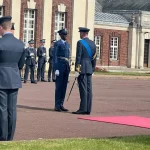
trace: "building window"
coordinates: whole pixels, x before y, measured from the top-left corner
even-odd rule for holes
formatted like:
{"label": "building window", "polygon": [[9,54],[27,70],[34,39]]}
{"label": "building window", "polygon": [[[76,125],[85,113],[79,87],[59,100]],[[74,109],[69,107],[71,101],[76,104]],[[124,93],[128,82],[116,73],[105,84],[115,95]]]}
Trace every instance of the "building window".
{"label": "building window", "polygon": [[101,36],[95,36],[94,39],[96,46],[97,59],[100,59],[101,55]]}
{"label": "building window", "polygon": [[54,38],[55,40],[59,40],[60,38],[57,32],[58,31],[62,29],[63,28],[65,28],[65,13],[60,12],[56,12],[55,17],[55,25]]}
{"label": "building window", "polygon": [[0,6],[0,17],[4,16],[3,15],[3,8],[4,7]]}
{"label": "building window", "polygon": [[24,42],[26,46],[28,46],[28,42],[29,40],[34,39],[35,24],[35,10],[25,10],[24,15],[24,23],[23,38],[23,42]]}
{"label": "building window", "polygon": [[118,58],[118,37],[112,37],[111,40],[110,53],[110,59],[113,60],[117,60]]}

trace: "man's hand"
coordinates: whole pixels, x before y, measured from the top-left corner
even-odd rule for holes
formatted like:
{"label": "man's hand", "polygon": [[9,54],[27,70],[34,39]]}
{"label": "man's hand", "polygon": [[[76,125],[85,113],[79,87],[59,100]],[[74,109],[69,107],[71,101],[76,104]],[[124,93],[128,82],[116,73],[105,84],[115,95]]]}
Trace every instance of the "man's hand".
{"label": "man's hand", "polygon": [[59,70],[56,70],[55,73],[56,76],[59,76]]}
{"label": "man's hand", "polygon": [[79,72],[75,71],[75,77],[78,78],[79,74]]}

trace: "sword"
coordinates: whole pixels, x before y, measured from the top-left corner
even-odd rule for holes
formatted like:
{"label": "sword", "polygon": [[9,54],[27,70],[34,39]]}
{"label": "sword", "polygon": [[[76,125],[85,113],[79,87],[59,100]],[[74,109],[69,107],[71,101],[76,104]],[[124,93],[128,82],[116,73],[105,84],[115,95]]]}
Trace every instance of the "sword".
{"label": "sword", "polygon": [[68,101],[72,91],[77,78],[76,76],[72,86],[68,97],[67,100]]}

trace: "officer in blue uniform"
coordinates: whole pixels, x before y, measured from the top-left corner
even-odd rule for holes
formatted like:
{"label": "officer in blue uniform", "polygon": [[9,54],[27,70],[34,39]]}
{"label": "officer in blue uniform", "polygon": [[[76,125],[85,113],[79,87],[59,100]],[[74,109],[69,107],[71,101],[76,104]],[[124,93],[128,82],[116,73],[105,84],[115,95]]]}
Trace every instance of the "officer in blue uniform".
{"label": "officer in blue uniform", "polygon": [[45,39],[44,39],[40,40],[40,42],[41,46],[37,49],[38,63],[38,68],[37,77],[38,81],[44,82],[48,82],[44,79],[45,70],[46,62],[47,62],[46,57],[46,48],[44,47],[45,43]]}
{"label": "officer in blue uniform", "polygon": [[14,135],[16,126],[16,111],[17,103],[18,89],[22,87],[19,70],[22,69],[25,62],[25,53],[24,46],[23,42],[14,37],[11,31],[11,21],[12,17],[10,16],[5,16],[0,18],[0,34],[3,38],[0,38],[0,141],[8,141],[13,140]]}
{"label": "officer in blue uniform", "polygon": [[51,43],[51,47],[49,49],[49,62],[48,60],[49,64],[48,77],[48,82],[51,82],[51,73],[52,75],[52,79],[54,83],[55,79],[54,80],[55,76],[53,66],[53,57],[54,49],[54,45],[56,41],[54,39]]}
{"label": "officer in blue uniform", "polygon": [[78,111],[72,113],[75,114],[85,114],[89,115],[91,113],[92,99],[92,75],[95,70],[96,62],[96,46],[94,42],[88,38],[88,32],[91,31],[87,28],[81,27],[79,29],[80,34],[80,38],[83,39],[77,42],[76,60],[75,67],[75,75],[78,79],[79,88],[81,103],[80,101],[80,106]]}
{"label": "officer in blue uniform", "polygon": [[30,74],[31,83],[36,84],[37,84],[37,83],[34,78],[35,67],[36,63],[36,50],[34,48],[34,40],[31,40],[27,43],[29,43],[29,47],[25,49],[26,53],[26,64],[24,78],[24,83],[26,83],[28,78],[29,71],[30,69],[31,76]]}
{"label": "officer in blue uniform", "polygon": [[70,46],[66,40],[68,34],[66,29],[61,29],[63,30],[59,30],[58,32],[61,38],[60,40],[55,43],[54,48],[54,56],[53,60],[54,64],[54,68],[56,77],[55,86],[56,84],[55,93],[55,111],[69,111],[63,106],[66,93],[67,86],[68,80],[70,69],[69,62],[70,50]]}

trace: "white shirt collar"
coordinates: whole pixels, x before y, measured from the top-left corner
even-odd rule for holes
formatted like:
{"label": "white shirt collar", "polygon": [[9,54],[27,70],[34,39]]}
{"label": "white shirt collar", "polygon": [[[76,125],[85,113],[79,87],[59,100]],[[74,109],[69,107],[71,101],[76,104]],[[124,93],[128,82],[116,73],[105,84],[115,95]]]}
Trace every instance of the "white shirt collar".
{"label": "white shirt collar", "polygon": [[67,41],[65,41],[61,39],[61,40],[63,43],[63,44]]}

